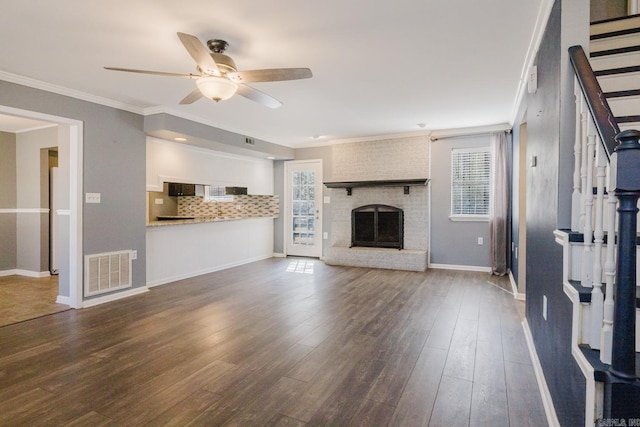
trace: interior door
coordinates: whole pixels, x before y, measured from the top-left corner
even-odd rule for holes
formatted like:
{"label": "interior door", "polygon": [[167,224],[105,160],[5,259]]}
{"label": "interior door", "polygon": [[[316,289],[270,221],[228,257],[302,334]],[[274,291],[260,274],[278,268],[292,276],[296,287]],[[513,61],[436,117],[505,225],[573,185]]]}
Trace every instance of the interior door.
{"label": "interior door", "polygon": [[293,161],[285,163],[285,185],[286,189],[285,210],[285,247],[287,255],[313,257],[322,257],[322,160],[311,160],[309,161]]}

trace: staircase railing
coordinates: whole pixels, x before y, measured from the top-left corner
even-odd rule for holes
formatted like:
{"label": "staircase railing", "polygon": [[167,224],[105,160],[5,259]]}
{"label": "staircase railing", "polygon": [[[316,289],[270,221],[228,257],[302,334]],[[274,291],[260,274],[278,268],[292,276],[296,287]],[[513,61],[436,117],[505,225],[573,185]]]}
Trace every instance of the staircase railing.
{"label": "staircase railing", "polygon": [[[636,350],[635,346],[636,318],[636,260],[638,199],[640,195],[640,132],[634,130],[620,131],[618,124],[602,91],[584,51],[580,45],[569,48],[569,55],[576,77],[576,139],[574,147],[575,163],[572,202],[572,231],[583,233],[584,237],[580,276],[582,286],[592,287],[589,325],[583,338],[592,348],[600,350],[601,362],[611,365],[609,371],[612,381],[634,381],[636,377]],[[605,182],[607,193],[605,202]],[[594,183],[596,188],[594,201]]]}

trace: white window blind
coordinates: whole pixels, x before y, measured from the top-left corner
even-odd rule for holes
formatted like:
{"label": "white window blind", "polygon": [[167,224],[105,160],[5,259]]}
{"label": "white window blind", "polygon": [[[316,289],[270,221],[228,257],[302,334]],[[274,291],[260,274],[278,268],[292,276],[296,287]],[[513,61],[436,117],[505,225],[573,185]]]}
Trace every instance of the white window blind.
{"label": "white window blind", "polygon": [[452,155],[451,216],[489,216],[490,196],[491,155],[488,147],[469,149],[452,149]]}

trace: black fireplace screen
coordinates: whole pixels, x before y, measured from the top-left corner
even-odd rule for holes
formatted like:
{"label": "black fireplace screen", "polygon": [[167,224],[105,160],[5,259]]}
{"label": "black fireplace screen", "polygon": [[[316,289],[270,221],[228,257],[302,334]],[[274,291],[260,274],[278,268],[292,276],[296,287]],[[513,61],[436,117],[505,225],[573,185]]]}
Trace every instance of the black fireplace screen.
{"label": "black fireplace screen", "polygon": [[403,210],[395,207],[379,204],[362,206],[352,210],[352,241],[351,246],[391,248],[403,249]]}

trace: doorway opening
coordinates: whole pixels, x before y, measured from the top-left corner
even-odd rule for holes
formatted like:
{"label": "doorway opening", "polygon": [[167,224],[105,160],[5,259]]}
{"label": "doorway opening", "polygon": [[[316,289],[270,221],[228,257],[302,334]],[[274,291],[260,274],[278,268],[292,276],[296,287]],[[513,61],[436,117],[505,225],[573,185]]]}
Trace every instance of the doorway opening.
{"label": "doorway opening", "polygon": [[0,198],[0,234],[4,237],[9,236],[9,245],[5,245],[0,255],[0,306],[6,314],[3,302],[10,305],[11,301],[6,300],[8,295],[13,295],[19,308],[12,318],[14,322],[73,308],[80,308],[82,303],[81,222],[82,143],[82,122],[61,117],[0,106],[0,131],[5,138],[0,141],[4,148],[13,146],[14,155],[3,158],[5,174],[0,174],[5,197]]}

